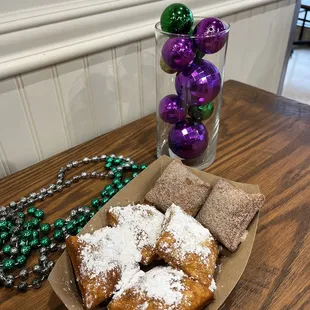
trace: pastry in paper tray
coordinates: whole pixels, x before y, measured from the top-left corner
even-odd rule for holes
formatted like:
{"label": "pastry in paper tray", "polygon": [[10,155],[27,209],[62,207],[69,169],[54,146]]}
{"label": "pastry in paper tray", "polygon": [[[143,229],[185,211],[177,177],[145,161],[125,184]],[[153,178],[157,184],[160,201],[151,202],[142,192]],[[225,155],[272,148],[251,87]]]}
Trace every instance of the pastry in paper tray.
{"label": "pastry in paper tray", "polygon": [[139,204],[135,205],[131,205],[123,207],[117,206],[110,208],[107,213],[107,219],[110,226],[126,227],[131,230],[135,237],[138,250],[141,252],[141,264],[147,265],[154,261],[158,257],[155,251],[156,243],[160,235],[164,218],[163,214],[155,208],[148,205]]}
{"label": "pastry in paper tray", "polygon": [[84,306],[87,309],[92,309],[109,298],[116,291],[130,280],[134,274],[140,270],[138,262],[141,260],[141,255],[136,246],[134,237],[127,228],[119,227],[114,228],[106,227],[96,231],[92,234],[87,234],[76,237],[69,237],[66,241],[67,250],[72,263],[76,279],[81,293]]}
{"label": "pastry in paper tray", "polygon": [[182,271],[169,266],[167,267],[160,266],[152,269],[146,273],[142,271],[135,275],[129,284],[122,290],[115,295],[108,306],[108,310],[189,310],[199,310],[213,300],[213,291],[216,287],[213,281],[210,287],[206,287],[197,281],[190,278]]}
{"label": "pastry in paper tray", "polygon": [[215,270],[218,253],[218,246],[211,233],[192,217],[187,214],[178,206],[172,205],[166,212],[163,226],[163,230],[156,247],[156,251],[160,258],[164,259],[167,263],[176,268],[182,269],[187,274],[194,279],[205,285],[210,285]]}
{"label": "pastry in paper tray", "polygon": [[208,183],[203,181],[186,168],[180,161],[175,160],[168,165],[156,182],[154,187],[145,195],[145,200],[156,207],[164,213],[170,207],[172,203],[176,204],[182,208],[187,213],[192,216],[195,216],[200,209],[210,193],[212,186]]}

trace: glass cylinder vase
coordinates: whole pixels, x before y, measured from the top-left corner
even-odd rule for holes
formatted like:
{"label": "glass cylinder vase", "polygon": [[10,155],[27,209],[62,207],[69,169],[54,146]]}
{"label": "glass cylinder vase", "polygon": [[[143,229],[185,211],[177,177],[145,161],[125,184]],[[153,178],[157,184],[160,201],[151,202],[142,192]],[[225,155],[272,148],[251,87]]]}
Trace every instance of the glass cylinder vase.
{"label": "glass cylinder vase", "polygon": [[193,31],[189,35],[169,33],[162,30],[160,23],[155,24],[156,42],[156,90],[157,112],[157,156],[167,155],[172,157],[181,159],[184,164],[200,169],[204,169],[212,164],[215,158],[220,118],[220,111],[222,103],[222,90],[224,78],[226,52],[230,25],[224,21],[214,18],[194,17]]}

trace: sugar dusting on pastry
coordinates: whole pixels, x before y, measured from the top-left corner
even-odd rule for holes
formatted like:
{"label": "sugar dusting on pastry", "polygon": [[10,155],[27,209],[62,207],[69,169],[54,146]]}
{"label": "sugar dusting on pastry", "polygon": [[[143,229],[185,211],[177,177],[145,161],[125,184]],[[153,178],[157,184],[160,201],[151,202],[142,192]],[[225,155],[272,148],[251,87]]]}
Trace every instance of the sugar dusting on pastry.
{"label": "sugar dusting on pastry", "polygon": [[142,204],[138,204],[136,205],[131,205],[124,207],[117,206],[110,209],[109,212],[117,217],[118,221],[118,225],[126,227],[132,231],[138,242],[137,246],[139,250],[143,249],[146,246],[155,247],[157,239],[159,238],[162,228],[162,224],[164,219],[164,215],[159,211],[155,208],[151,206]]}
{"label": "sugar dusting on pastry", "polygon": [[215,291],[217,287],[215,282],[213,278],[211,281],[210,287],[209,285],[209,290],[213,292]]}
{"label": "sugar dusting on pastry", "polygon": [[173,204],[166,212],[166,217],[167,223],[164,223],[164,230],[172,235],[175,239],[175,243],[172,245],[168,245],[168,243],[166,248],[164,243],[160,243],[161,250],[166,252],[173,251],[178,248],[177,255],[177,259],[183,261],[188,253],[193,253],[198,255],[207,262],[208,261],[208,257],[211,253],[210,249],[204,244],[210,240],[214,240],[209,230],[205,228],[198,222],[192,217],[186,214],[180,207]]}
{"label": "sugar dusting on pastry", "polygon": [[91,278],[97,278],[106,275],[108,271],[120,270],[121,278],[116,287],[116,290],[128,282],[135,273],[139,271],[139,263],[141,259],[141,255],[137,248],[133,234],[127,227],[117,227],[113,228],[105,227],[96,231],[92,234],[86,234],[78,237],[85,245],[81,250],[81,258],[82,262],[81,267],[81,276],[86,275]]}
{"label": "sugar dusting on pastry", "polygon": [[[165,305],[170,307],[167,309],[177,309],[177,306],[181,304],[181,302],[187,302],[184,298],[184,296],[182,292],[185,288],[183,284],[183,281],[186,276],[183,271],[175,269],[171,267],[164,267],[160,266],[152,269],[146,273],[142,272],[142,271],[135,275],[135,276],[127,286],[125,290],[133,290],[135,294],[145,294],[146,297],[163,302]],[[148,302],[144,302],[139,308],[139,310],[147,309]],[[118,293],[113,297],[116,299],[121,296],[124,291]]]}

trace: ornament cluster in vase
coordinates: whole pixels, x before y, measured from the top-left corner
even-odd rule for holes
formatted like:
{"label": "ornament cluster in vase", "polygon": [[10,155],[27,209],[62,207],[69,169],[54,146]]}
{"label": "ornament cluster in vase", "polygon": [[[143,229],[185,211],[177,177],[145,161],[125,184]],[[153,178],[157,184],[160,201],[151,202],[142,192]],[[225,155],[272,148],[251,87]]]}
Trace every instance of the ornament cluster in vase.
{"label": "ornament cluster in vase", "polygon": [[160,100],[158,108],[158,113],[162,120],[168,124],[172,124],[168,136],[168,142],[170,150],[176,155],[182,159],[195,159],[202,155],[206,150],[208,146],[208,131],[202,121],[204,121],[211,117],[214,110],[214,105],[213,100],[217,97],[221,90],[222,80],[220,72],[216,66],[211,62],[202,58],[207,54],[212,54],[216,53],[222,49],[227,41],[228,35],[225,24],[220,19],[213,17],[203,18],[194,28],[194,18],[191,10],[184,5],[179,3],[175,3],[168,6],[163,12],[160,20],[161,30],[167,33],[168,39],[163,45],[161,52],[160,66],[163,71],[168,74],[176,74],[175,79],[175,87],[176,93],[167,95]]}

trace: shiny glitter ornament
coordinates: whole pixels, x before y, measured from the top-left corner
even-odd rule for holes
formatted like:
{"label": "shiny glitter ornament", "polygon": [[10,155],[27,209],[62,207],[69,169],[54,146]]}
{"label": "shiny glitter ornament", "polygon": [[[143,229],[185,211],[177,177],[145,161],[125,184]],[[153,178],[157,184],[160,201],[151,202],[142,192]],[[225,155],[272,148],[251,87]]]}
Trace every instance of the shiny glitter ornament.
{"label": "shiny glitter ornament", "polygon": [[178,94],[184,102],[185,101],[188,105],[204,105],[212,101],[219,94],[221,87],[221,76],[219,70],[210,62],[206,60],[196,60],[190,67],[183,71],[178,73],[175,80],[175,87]]}
{"label": "shiny glitter ornament", "polygon": [[226,31],[226,27],[224,23],[218,18],[210,17],[211,18],[206,18],[200,21],[195,28],[194,32],[195,38],[194,42],[198,50],[203,53],[208,54],[212,54],[217,52],[222,49],[226,42],[228,37],[228,32]]}
{"label": "shiny glitter ornament", "polygon": [[208,134],[207,130],[203,124],[199,122],[195,122],[190,119],[186,118],[185,120],[179,122],[172,127],[169,133],[168,140],[171,151],[175,154],[181,158],[186,159],[192,159],[197,157],[201,155],[206,149],[208,145]]}
{"label": "shiny glitter ornament", "polygon": [[184,5],[179,3],[175,3],[168,6],[163,12],[160,19],[161,27],[163,31],[171,33],[184,34],[189,33],[194,22],[194,18],[192,13],[190,9]]}
{"label": "shiny glitter ornament", "polygon": [[179,121],[184,119],[187,113],[186,108],[182,103],[179,97],[179,96],[171,94],[171,95],[166,96],[160,100],[159,107],[159,114],[162,120],[171,124],[175,124]]}
{"label": "shiny glitter ornament", "polygon": [[177,72],[177,70],[174,70],[169,67],[164,61],[162,57],[161,56],[160,62],[160,66],[163,71],[169,74],[173,74]]}
{"label": "shiny glitter ornament", "polygon": [[162,58],[166,65],[173,70],[180,71],[185,69],[194,61],[195,55],[195,50],[193,41],[189,38],[175,37],[176,38],[171,38],[167,40],[163,46],[162,51]]}
{"label": "shiny glitter ornament", "polygon": [[206,120],[207,119],[213,114],[214,108],[214,104],[215,103],[211,102],[206,105],[199,106],[195,105],[190,106],[189,109],[189,114],[193,120],[198,121]]}

